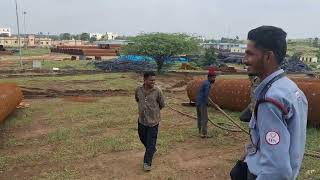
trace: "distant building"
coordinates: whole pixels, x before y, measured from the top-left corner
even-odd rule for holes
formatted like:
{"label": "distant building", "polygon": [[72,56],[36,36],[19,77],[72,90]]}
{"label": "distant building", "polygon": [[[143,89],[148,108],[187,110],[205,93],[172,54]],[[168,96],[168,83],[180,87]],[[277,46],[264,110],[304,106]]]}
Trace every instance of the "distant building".
{"label": "distant building", "polygon": [[99,40],[102,39],[103,35],[104,34],[98,33],[89,33],[90,38],[92,38],[93,37],[97,39],[95,40]]}
{"label": "distant building", "polygon": [[115,40],[116,37],[118,37],[118,35],[111,32],[106,32],[105,36],[104,34],[104,39],[107,40]]}
{"label": "distant building", "polygon": [[304,55],[300,57],[300,60],[306,62],[313,63],[317,63],[318,59],[316,56],[312,56]]}
{"label": "distant building", "polygon": [[[21,37],[20,40],[20,45],[26,47],[50,47],[52,44],[52,39],[48,38],[38,38],[33,35],[30,35],[25,38],[26,37]],[[19,38],[14,36],[12,37],[0,37],[0,45],[2,45],[5,47],[19,47]]]}
{"label": "distant building", "polygon": [[88,41],[76,40],[56,40],[58,41],[53,41],[52,45],[55,46],[79,46],[83,45]]}
{"label": "distant building", "polygon": [[248,47],[244,44],[239,44],[239,46],[237,47],[232,47],[230,48],[230,52],[235,53],[245,53],[246,47]]}
{"label": "distant building", "polygon": [[245,44],[231,43],[202,43],[203,47],[206,48],[214,48],[220,50],[227,50],[231,51],[232,48],[235,48],[232,50],[237,51],[242,51],[239,49],[245,49],[246,47],[246,45]]}
{"label": "distant building", "polygon": [[10,37],[11,35],[11,29],[9,28],[1,28],[0,26],[0,35],[4,35]]}

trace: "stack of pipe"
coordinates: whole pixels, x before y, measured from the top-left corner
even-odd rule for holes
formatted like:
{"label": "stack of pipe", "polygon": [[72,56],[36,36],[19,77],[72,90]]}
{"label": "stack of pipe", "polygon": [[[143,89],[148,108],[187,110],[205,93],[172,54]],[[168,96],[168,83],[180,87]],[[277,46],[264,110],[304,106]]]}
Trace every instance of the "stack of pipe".
{"label": "stack of pipe", "polygon": [[[210,98],[217,104],[221,107],[227,109],[235,111],[242,111],[247,107],[250,102],[250,94],[251,84],[248,79],[217,79],[211,89]],[[320,80],[314,79],[303,79],[294,78],[292,79],[304,93],[308,100],[308,125],[311,127],[320,127],[320,106],[316,103],[320,101]],[[190,100],[194,102],[196,98],[198,91],[204,79],[197,79],[190,82],[187,86],[187,94]]]}
{"label": "stack of pipe", "polygon": [[4,121],[8,116],[11,113],[15,110],[17,105],[19,105],[22,100],[22,92],[20,88],[17,85],[13,84],[6,83],[4,84],[0,84],[0,123]]}
{"label": "stack of pipe", "polygon": [[68,54],[72,55],[91,56],[101,57],[102,56],[117,56],[117,55],[121,48],[121,45],[117,44],[109,44],[111,45],[99,46],[58,46],[55,48],[51,48],[51,52]]}

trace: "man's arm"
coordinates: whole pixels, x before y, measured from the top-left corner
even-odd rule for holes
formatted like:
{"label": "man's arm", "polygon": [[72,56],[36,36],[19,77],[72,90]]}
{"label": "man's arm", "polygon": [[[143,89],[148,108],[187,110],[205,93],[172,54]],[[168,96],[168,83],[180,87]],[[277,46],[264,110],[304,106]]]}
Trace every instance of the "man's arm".
{"label": "man's arm", "polygon": [[161,90],[159,88],[159,94],[157,99],[158,105],[159,103],[159,107],[161,110],[164,106],[165,108],[165,99],[163,94]]}
{"label": "man's arm", "polygon": [[208,100],[210,93],[210,86],[211,88],[210,83],[204,83],[203,85],[203,89],[204,97],[206,97],[206,101],[208,102]]}
{"label": "man's arm", "polygon": [[135,98],[136,102],[139,102],[138,93],[138,87],[135,91]]}
{"label": "man's arm", "polygon": [[290,143],[290,134],[284,122],[283,116],[281,111],[274,105],[270,103],[263,103],[259,105],[258,114],[257,125],[259,129],[260,143],[259,149],[261,153],[261,157],[259,162],[262,166],[261,173],[257,175],[257,180],[269,180],[273,179],[280,180],[289,180],[292,176],[292,169],[290,161],[289,151]]}

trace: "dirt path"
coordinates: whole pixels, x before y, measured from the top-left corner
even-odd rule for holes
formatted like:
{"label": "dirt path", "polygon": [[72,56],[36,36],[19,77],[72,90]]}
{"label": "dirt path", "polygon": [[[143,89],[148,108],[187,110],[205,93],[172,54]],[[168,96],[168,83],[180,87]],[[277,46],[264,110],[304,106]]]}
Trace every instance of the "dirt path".
{"label": "dirt path", "polygon": [[81,179],[159,179],[215,179],[220,180],[229,178],[229,171],[233,164],[233,160],[230,158],[240,149],[236,147],[227,149],[211,148],[206,147],[206,140],[195,138],[197,139],[191,139],[187,142],[177,144],[169,154],[163,155],[156,154],[153,165],[153,170],[150,172],[144,172],[142,169],[143,151],[128,151],[103,155],[97,157],[93,159],[89,159],[76,165],[70,166],[68,168],[81,172]]}

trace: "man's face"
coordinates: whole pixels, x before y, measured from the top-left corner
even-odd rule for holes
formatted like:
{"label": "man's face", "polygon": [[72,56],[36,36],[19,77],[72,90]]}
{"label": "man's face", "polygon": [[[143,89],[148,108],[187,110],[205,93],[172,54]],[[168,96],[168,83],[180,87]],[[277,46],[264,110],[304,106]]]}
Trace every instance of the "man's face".
{"label": "man's face", "polygon": [[248,71],[249,75],[256,76],[260,76],[264,73],[265,69],[265,64],[266,64],[265,60],[265,56],[264,51],[255,47],[255,43],[252,41],[248,41],[246,50],[245,52],[244,63],[247,67],[247,73]]}
{"label": "man's face", "polygon": [[144,84],[149,88],[153,88],[155,84],[155,79],[156,81],[155,76],[150,76],[144,79]]}
{"label": "man's face", "polygon": [[215,81],[216,76],[208,76],[208,81],[210,81],[212,83],[216,82]]}

